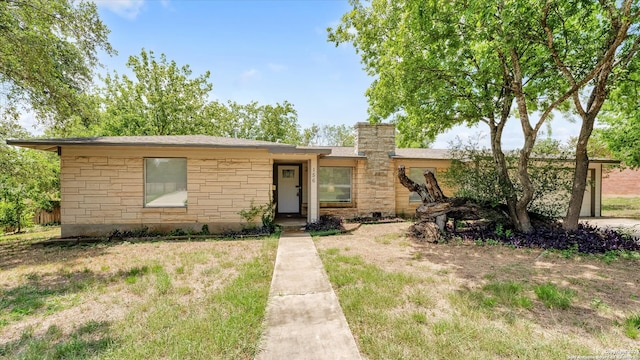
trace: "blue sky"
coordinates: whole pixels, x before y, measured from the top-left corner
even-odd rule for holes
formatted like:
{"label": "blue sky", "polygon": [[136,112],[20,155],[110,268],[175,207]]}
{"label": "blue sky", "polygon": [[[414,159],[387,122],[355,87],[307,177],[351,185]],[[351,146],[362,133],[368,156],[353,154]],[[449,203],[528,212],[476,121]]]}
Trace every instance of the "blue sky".
{"label": "blue sky", "polygon": [[163,54],[180,65],[189,64],[195,76],[210,70],[214,98],[225,101],[232,100],[243,103],[254,100],[264,104],[288,101],[296,108],[300,125],[306,127],[312,124],[350,124],[367,119],[367,104],[364,93],[371,80],[363,70],[353,48],[349,46],[336,47],[327,41],[326,28],[336,24],[349,7],[347,1],[176,1],[131,1],[98,1],[100,16],[111,31],[109,40],[119,54],[113,57],[103,56],[102,61],[108,70],[127,74],[126,61],[129,56],[139,54],[142,48]]}
{"label": "blue sky", "polygon": [[[222,101],[231,100],[244,103],[254,100],[262,104],[290,101],[297,111],[299,123],[303,128],[315,124],[343,124],[350,125],[367,120],[367,101],[364,94],[372,80],[362,68],[359,57],[351,45],[336,46],[327,41],[327,27],[338,25],[342,15],[351,9],[346,0],[132,0],[92,0],[97,3],[101,19],[111,31],[109,39],[119,55],[110,57],[102,53],[101,60],[105,67],[99,73],[116,71],[121,74],[130,73],[125,65],[129,56],[139,54],[142,48],[152,51],[158,56],[162,53],[179,65],[189,65],[194,77],[210,70],[214,98]],[[445,149],[455,137],[466,138],[488,133],[485,126],[473,128],[457,127],[438,137],[432,147]],[[522,137],[517,120],[513,119],[504,134],[503,147],[508,149],[521,146]],[[555,138],[563,139],[577,135],[576,126],[558,119],[553,134]],[[488,146],[488,135],[481,144]]]}

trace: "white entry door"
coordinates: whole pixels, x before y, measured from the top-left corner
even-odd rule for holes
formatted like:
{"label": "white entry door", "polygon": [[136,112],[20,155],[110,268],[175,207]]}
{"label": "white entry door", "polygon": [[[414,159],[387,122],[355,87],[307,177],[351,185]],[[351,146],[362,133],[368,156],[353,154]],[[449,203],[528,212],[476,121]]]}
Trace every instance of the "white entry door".
{"label": "white entry door", "polygon": [[300,202],[299,198],[300,192],[300,187],[299,166],[295,165],[278,165],[277,168],[277,208],[279,213],[300,213]]}

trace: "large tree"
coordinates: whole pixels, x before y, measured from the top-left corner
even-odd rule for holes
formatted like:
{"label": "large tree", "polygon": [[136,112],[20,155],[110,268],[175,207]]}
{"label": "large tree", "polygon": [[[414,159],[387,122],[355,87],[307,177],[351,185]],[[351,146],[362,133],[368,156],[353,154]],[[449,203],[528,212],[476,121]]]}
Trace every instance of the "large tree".
{"label": "large tree", "polygon": [[[520,1],[478,1],[474,2],[409,0],[388,2],[375,0],[368,7],[354,0],[352,11],[344,15],[340,26],[329,30],[329,39],[337,43],[352,42],[361,55],[365,68],[375,79],[367,92],[372,122],[390,118],[397,123],[404,143],[431,137],[457,124],[486,123],[490,131],[492,152],[512,221],[518,230],[531,231],[531,223],[527,212],[535,192],[529,171],[529,161],[538,134],[542,126],[550,120],[554,110],[567,110],[571,106],[582,118],[583,129],[576,149],[577,163],[571,202],[565,224],[568,228],[578,223],[574,211],[579,197],[578,210],[584,193],[588,158],[582,152],[593,126],[591,119],[597,114],[614,68],[623,69],[635,54],[637,38],[631,25],[637,22],[638,10],[631,0],[622,2],[578,0],[558,2]],[[524,145],[520,151],[516,179],[510,177],[501,144],[504,126],[516,114],[524,135]],[[587,106],[581,106],[581,95],[591,91]]]}
{"label": "large tree", "polygon": [[251,139],[292,144],[298,144],[301,140],[300,130],[297,120],[297,113],[293,105],[287,101],[273,105],[260,105],[256,100],[244,105],[229,100],[226,104],[215,102],[211,104],[211,111],[212,115],[210,133],[211,135]]}
{"label": "large tree", "polygon": [[102,109],[99,126],[103,135],[178,135],[204,133],[208,130],[210,116],[208,99],[212,86],[208,81],[209,71],[197,77],[191,77],[192,73],[188,65],[178,66],[175,61],[168,61],[163,53],[157,60],[152,50],[148,52],[143,49],[139,56],[130,56],[126,64],[134,74],[134,78],[116,73],[105,76],[103,87],[99,90],[99,102]]}
{"label": "large tree", "polygon": [[321,125],[313,124],[308,128],[304,129],[302,135],[302,145],[313,146],[354,146],[355,140],[354,129],[343,124],[341,125]]}
{"label": "large tree", "polygon": [[0,115],[15,121],[25,109],[33,110],[42,123],[62,122],[73,114],[85,114],[85,110],[81,95],[89,89],[93,78],[92,69],[98,64],[97,53],[102,50],[109,54],[115,53],[107,39],[109,31],[99,18],[95,3],[86,1],[64,0],[0,0]]}

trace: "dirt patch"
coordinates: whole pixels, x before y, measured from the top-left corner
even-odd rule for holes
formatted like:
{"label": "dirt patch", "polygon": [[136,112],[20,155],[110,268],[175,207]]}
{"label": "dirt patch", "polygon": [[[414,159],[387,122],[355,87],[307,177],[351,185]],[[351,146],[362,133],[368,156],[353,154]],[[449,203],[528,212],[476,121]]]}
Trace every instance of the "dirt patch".
{"label": "dirt patch", "polygon": [[518,312],[517,316],[530,320],[544,336],[575,335],[575,339],[584,345],[593,348],[606,348],[613,345],[623,348],[630,348],[637,343],[625,336],[619,324],[624,322],[624,318],[637,312],[640,307],[640,278],[637,274],[640,260],[616,260],[607,265],[601,258],[575,256],[565,259],[561,254],[535,249],[515,249],[502,246],[477,245],[472,243],[446,244],[415,243],[405,236],[410,223],[395,224],[365,225],[349,234],[316,238],[316,243],[319,251],[336,248],[344,255],[359,255],[366,263],[374,264],[387,271],[400,272],[430,279],[428,291],[432,294],[436,305],[432,307],[430,315],[436,317],[445,316],[453,311],[450,299],[451,294],[458,292],[466,293],[482,288],[486,283],[514,281],[525,284],[530,299],[537,299],[531,287],[549,282],[563,289],[569,289],[576,292],[571,306],[568,310],[549,309],[537,300],[532,308]]}
{"label": "dirt patch", "polygon": [[27,240],[0,244],[0,267],[2,274],[0,281],[0,298],[5,298],[0,304],[0,344],[16,340],[28,329],[33,331],[36,335],[44,332],[54,324],[66,334],[76,327],[89,321],[116,321],[124,318],[131,309],[145,302],[154,286],[146,286],[162,274],[171,280],[171,291],[180,294],[180,300],[185,303],[198,301],[216,289],[224,285],[235,276],[237,265],[257,256],[262,246],[262,240],[241,241],[195,241],[100,244],[89,246],[57,247],[31,247]]}

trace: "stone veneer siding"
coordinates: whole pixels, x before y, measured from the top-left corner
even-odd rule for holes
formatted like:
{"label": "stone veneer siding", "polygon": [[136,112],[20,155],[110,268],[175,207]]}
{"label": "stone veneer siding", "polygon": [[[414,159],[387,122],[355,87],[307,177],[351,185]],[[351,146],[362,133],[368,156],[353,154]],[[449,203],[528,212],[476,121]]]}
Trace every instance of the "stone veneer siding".
{"label": "stone veneer siding", "polygon": [[396,181],[394,174],[393,163],[391,156],[395,154],[395,126],[391,124],[378,124],[356,123],[356,145],[355,150],[357,154],[363,154],[368,158],[359,165],[356,177],[356,189],[358,202],[357,207],[358,216],[370,216],[375,213],[379,213],[383,216],[395,216],[395,189],[394,185]]}
{"label": "stone veneer siding", "polygon": [[[152,229],[169,230],[175,228],[201,230],[203,224],[207,224],[212,232],[239,228],[243,221],[237,211],[250,208],[251,204],[263,204],[268,202],[271,189],[273,161],[266,151],[243,150],[244,158],[236,152],[207,149],[125,147],[121,148],[107,147],[69,147],[63,149],[61,157],[62,237],[84,235],[103,235],[115,230],[130,230],[146,226]],[[187,178],[188,206],[183,208],[144,208],[144,157],[178,157],[187,158]]]}
{"label": "stone veneer siding", "polygon": [[394,185],[396,181],[394,173],[392,156],[395,150],[395,127],[391,124],[379,124],[357,123],[356,127],[356,143],[354,155],[363,155],[367,158],[355,160],[321,159],[319,166],[353,166],[352,193],[353,202],[350,207],[321,207],[320,214],[331,214],[347,218],[359,216],[371,216],[375,213],[379,213],[383,216],[395,216],[395,205],[396,197]]}

